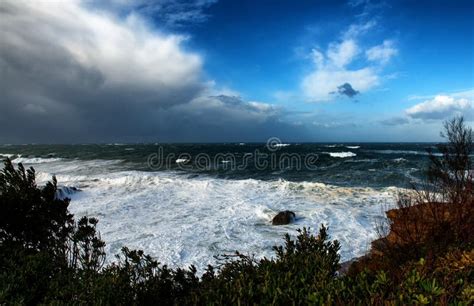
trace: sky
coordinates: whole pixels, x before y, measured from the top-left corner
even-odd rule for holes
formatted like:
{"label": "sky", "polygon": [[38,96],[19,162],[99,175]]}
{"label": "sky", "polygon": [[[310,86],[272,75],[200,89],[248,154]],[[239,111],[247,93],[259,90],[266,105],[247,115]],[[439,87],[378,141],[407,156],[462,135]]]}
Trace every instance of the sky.
{"label": "sky", "polygon": [[439,134],[443,121],[458,115],[464,116],[468,125],[473,126],[474,112],[474,1],[377,1],[373,0],[313,1],[149,0],[65,0],[0,0],[0,143],[219,142],[264,142],[270,137],[278,137],[286,142],[428,142],[441,140]]}

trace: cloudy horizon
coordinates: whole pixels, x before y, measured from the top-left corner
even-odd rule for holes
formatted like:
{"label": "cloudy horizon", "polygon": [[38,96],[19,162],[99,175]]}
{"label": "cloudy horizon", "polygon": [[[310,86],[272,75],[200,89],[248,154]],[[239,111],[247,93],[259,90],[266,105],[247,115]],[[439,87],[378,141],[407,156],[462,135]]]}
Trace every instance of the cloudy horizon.
{"label": "cloudy horizon", "polygon": [[440,141],[439,130],[444,120],[461,114],[472,127],[474,118],[474,30],[471,19],[474,2],[459,0],[455,8],[447,1],[432,1],[428,6],[421,3],[361,0],[355,1],[241,2],[209,0],[183,1],[179,0],[35,1],[2,0],[0,4],[0,120],[0,143],[187,142],[262,142],[273,136],[288,142],[424,142]]}

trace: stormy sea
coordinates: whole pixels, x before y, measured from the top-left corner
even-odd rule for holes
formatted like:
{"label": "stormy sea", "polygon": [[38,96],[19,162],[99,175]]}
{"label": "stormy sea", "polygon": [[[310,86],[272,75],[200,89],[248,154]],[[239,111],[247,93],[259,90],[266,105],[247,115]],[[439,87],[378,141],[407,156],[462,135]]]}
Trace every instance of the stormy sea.
{"label": "stormy sea", "polygon": [[[295,235],[298,228],[309,227],[315,230],[322,224],[329,226],[330,235],[341,242],[341,256],[343,261],[362,255],[369,250],[371,241],[377,238],[377,230],[385,211],[394,205],[397,194],[421,178],[428,159],[427,150],[434,149],[433,144],[421,143],[384,144],[378,143],[334,143],[300,144],[278,142],[274,144],[238,143],[224,144],[128,144],[62,145],[0,145],[0,159],[10,158],[15,164],[22,163],[27,167],[35,167],[38,185],[44,184],[55,175],[60,188],[57,196],[71,198],[70,210],[77,218],[84,215],[98,218],[101,236],[107,243],[106,251],[111,261],[123,246],[141,249],[170,267],[181,267],[193,264],[201,271],[209,264],[216,264],[216,255],[229,254],[237,250],[246,254],[254,254],[257,258],[273,256],[272,246],[281,244],[284,233]],[[276,227],[271,224],[272,216],[283,210],[290,210],[296,213],[295,223]]]}

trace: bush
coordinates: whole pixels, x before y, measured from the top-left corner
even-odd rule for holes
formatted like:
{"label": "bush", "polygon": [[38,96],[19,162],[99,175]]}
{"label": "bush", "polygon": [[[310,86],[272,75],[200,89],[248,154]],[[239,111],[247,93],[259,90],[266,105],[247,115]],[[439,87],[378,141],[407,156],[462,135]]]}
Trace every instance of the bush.
{"label": "bush", "polygon": [[195,297],[194,302],[201,304],[221,304],[225,303],[238,304],[305,304],[309,302],[325,299],[317,292],[323,292],[334,279],[339,266],[339,243],[335,241],[328,241],[327,229],[322,226],[317,237],[310,234],[307,229],[300,230],[296,240],[292,240],[286,234],[284,246],[275,247],[276,256],[274,260],[264,258],[258,262],[254,258],[237,253],[232,261],[227,261],[216,274],[212,268],[204,274],[201,289]]}
{"label": "bush", "polygon": [[31,168],[26,171],[21,163],[16,171],[11,162],[7,160],[4,168],[0,174],[0,206],[2,210],[0,217],[0,241],[1,245],[7,245],[14,244],[30,250],[43,251],[61,251],[70,232],[73,221],[72,215],[68,211],[69,199],[61,200],[56,197],[56,180],[54,177],[52,182],[48,182],[44,188],[37,188],[35,180],[35,171]]}
{"label": "bush", "polygon": [[431,258],[447,252],[453,246],[460,248],[468,248],[472,245],[474,234],[474,200],[472,158],[474,145],[472,129],[465,125],[463,118],[459,117],[446,122],[444,127],[445,131],[441,135],[446,138],[447,142],[436,145],[440,154],[435,154],[429,149],[430,162],[425,182],[415,185],[412,192],[400,195],[397,202],[397,208],[387,212],[389,233],[373,243],[373,252],[385,256],[371,259],[379,261],[376,267],[388,270],[392,267],[397,267],[408,261],[423,257]]}

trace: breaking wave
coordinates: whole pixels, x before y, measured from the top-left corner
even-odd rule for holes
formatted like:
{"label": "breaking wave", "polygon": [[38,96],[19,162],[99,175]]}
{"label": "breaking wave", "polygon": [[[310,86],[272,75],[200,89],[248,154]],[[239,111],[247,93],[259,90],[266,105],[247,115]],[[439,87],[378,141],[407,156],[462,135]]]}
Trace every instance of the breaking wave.
{"label": "breaking wave", "polygon": [[325,154],[329,154],[331,157],[342,158],[354,157],[358,155],[357,154],[352,152],[324,152]]}
{"label": "breaking wave", "polygon": [[39,164],[44,163],[57,162],[62,160],[62,158],[51,158],[31,157],[21,157],[21,155],[11,161],[14,163],[33,164]]}
{"label": "breaking wave", "polygon": [[[123,245],[142,249],[164,263],[174,266],[196,265],[201,272],[209,264],[216,264],[213,256],[237,251],[269,257],[273,256],[272,246],[281,244],[284,233],[296,234],[296,229],[306,226],[316,230],[321,223],[329,225],[332,238],[340,240],[342,246],[341,255],[344,260],[363,255],[368,249],[371,241],[376,238],[376,220],[383,216],[384,208],[394,203],[397,187],[380,188],[342,187],[314,182],[292,182],[284,180],[263,181],[256,179],[231,180],[204,176],[183,176],[176,172],[104,171],[103,167],[87,167],[87,161],[74,161],[78,169],[68,168],[71,163],[64,163],[64,169],[54,167],[54,172],[48,172],[50,163],[39,166],[38,179],[44,183],[55,174],[60,184],[73,187],[61,187],[59,196],[72,198],[70,209],[78,217],[85,215],[98,217],[100,221],[98,226],[103,238],[107,243],[106,252],[110,255],[117,254]],[[280,210],[293,210],[298,217],[294,224],[277,227],[271,225],[271,218]],[[88,173],[77,172],[84,168],[88,169]]]}

